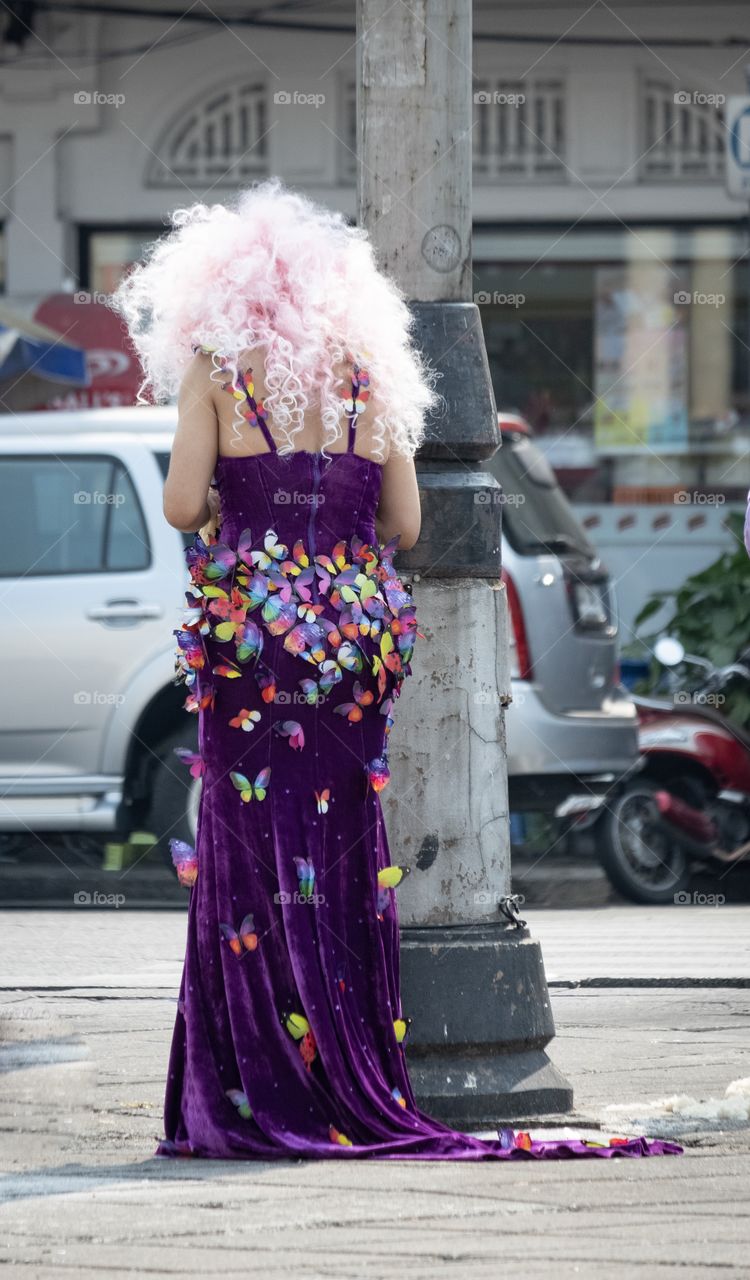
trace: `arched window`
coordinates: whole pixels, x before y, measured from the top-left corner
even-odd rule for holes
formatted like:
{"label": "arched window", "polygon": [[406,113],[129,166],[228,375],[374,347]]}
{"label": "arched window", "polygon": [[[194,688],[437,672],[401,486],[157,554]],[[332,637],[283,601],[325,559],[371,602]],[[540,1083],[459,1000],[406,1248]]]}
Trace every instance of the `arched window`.
{"label": "arched window", "polygon": [[161,135],[147,167],[146,185],[150,187],[176,187],[206,184],[238,186],[249,178],[264,176],[268,171],[267,136],[267,91],[265,85],[242,81],[228,87],[224,85],[207,94],[172,119]]}

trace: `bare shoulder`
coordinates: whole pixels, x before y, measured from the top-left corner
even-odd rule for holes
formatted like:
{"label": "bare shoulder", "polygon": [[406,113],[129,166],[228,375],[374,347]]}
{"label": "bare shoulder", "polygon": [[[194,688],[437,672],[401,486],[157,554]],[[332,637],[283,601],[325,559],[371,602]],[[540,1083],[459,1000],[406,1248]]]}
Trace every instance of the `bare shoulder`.
{"label": "bare shoulder", "polygon": [[211,376],[213,369],[212,357],[199,349],[194,355],[186,367],[181,380],[181,389],[189,392],[192,397],[211,398],[213,391],[214,383]]}

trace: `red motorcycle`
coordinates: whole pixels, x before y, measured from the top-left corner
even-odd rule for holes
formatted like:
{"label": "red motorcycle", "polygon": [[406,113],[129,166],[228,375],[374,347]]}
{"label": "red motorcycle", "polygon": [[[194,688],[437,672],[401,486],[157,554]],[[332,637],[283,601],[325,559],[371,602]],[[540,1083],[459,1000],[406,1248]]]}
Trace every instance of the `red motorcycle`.
{"label": "red motorcycle", "polygon": [[634,771],[621,780],[616,791],[609,796],[597,823],[601,861],[614,887],[629,900],[651,904],[683,901],[696,862],[716,869],[738,863],[750,853],[750,735],[720,714],[724,699],[721,690],[734,675],[750,679],[750,668],[738,663],[718,669],[705,659],[686,654],[679,640],[664,636],[655,644],[655,656],[668,669],[687,662],[704,670],[698,689],[675,689],[670,698],[633,697],[639,713],[639,759]]}

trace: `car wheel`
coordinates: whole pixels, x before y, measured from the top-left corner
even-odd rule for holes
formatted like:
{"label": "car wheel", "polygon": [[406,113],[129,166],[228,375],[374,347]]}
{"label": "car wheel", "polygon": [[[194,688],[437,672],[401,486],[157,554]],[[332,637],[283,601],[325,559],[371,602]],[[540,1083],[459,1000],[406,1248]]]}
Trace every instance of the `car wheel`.
{"label": "car wheel", "polygon": [[603,815],[600,833],[600,856],[602,864],[614,888],[630,901],[651,904],[673,903],[676,895],[685,890],[690,880],[690,861],[680,842],[657,817],[653,794],[659,789],[654,783],[644,780],[632,784],[610,801]]}
{"label": "car wheel", "polygon": [[156,836],[160,851],[171,865],[170,838],[180,839],[195,847],[198,812],[201,790],[201,779],[192,777],[188,768],[174,752],[177,747],[197,752],[197,732],[192,725],[175,731],[164,739],[156,748],[157,759],[153,769],[151,799],[148,814],[148,826]]}

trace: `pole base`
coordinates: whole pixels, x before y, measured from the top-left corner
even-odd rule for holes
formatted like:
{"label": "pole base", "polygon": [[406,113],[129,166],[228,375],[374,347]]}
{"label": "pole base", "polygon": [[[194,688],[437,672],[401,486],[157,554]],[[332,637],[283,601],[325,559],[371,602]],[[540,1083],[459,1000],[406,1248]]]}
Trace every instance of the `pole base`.
{"label": "pole base", "polygon": [[493,923],[453,927],[406,927],[401,932],[401,1000],[403,1015],[414,1019],[406,1046],[408,1068],[418,1105],[430,1115],[462,1129],[490,1126],[532,1115],[563,1114],[573,1107],[573,1089],[544,1052],[555,1033],[540,947],[525,928]]}

